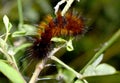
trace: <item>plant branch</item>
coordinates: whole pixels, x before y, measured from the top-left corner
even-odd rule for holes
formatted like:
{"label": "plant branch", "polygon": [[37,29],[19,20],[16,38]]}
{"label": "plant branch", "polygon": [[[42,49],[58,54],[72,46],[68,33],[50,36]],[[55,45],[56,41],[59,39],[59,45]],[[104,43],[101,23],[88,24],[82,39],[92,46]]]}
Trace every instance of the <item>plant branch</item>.
{"label": "plant branch", "polygon": [[14,55],[11,55],[12,60],[14,64],[16,70],[19,71],[16,61]]}
{"label": "plant branch", "polygon": [[29,83],[33,83],[37,82],[37,79],[41,71],[44,67],[44,63],[45,65],[44,61],[40,62],[39,62],[36,66],[35,70],[29,82]]}
{"label": "plant branch", "polygon": [[17,0],[18,6],[19,19],[19,23],[20,27],[22,26],[24,22],[23,23],[23,18],[22,5],[22,1],[21,0]]}
{"label": "plant branch", "polygon": [[87,64],[88,65],[84,65],[86,66],[79,72],[82,73],[83,73],[85,69],[97,59],[101,54],[105,51],[118,39],[119,39],[120,35],[120,29],[109,39],[103,46],[94,56]]}
{"label": "plant branch", "polygon": [[65,42],[65,44],[57,48],[53,48],[55,49],[51,52],[50,51],[49,58],[57,62],[64,67],[75,74],[77,78],[78,78],[82,79],[82,75],[81,74],[77,72],[73,69],[67,65],[59,59],[57,57],[53,56],[56,52],[65,47],[66,47],[67,42],[66,44]]}
{"label": "plant branch", "polygon": [[0,48],[0,50],[6,57],[9,62],[12,63],[12,59],[11,58],[7,53],[8,52],[4,51],[5,50]]}
{"label": "plant branch", "polygon": [[50,58],[55,61],[57,62],[67,69],[75,74],[77,78],[82,79],[82,75],[81,74],[77,72],[73,69],[60,60],[56,57],[55,56],[51,56]]}
{"label": "plant branch", "polygon": [[[45,64],[47,60],[47,58],[45,58],[37,64],[34,72],[29,82],[30,83],[35,83],[36,82],[39,75],[41,71],[45,66]],[[64,45],[58,48],[54,48],[49,54],[49,56],[52,56],[59,50],[63,47],[66,45]]]}
{"label": "plant branch", "polygon": [[4,41],[6,42],[8,38],[9,34],[8,30],[7,30]]}

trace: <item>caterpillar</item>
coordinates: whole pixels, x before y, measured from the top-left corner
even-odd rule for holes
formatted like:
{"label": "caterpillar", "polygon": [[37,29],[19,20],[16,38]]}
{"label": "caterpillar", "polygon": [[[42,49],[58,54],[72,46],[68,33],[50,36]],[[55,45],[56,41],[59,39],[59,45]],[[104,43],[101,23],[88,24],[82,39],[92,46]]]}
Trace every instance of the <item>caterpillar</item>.
{"label": "caterpillar", "polygon": [[33,44],[30,48],[30,51],[29,51],[31,55],[32,56],[39,59],[39,58],[43,58],[47,56],[48,56],[48,52],[52,50],[51,47],[52,42],[51,39],[53,37],[68,36],[75,36],[81,34],[83,34],[85,30],[85,23],[83,18],[75,15],[71,12],[66,13],[65,16],[61,16],[61,14],[59,11],[57,15],[54,19],[52,16],[48,15],[45,19],[45,21],[42,21],[39,25],[37,34],[38,32],[39,36],[37,37],[36,38]]}

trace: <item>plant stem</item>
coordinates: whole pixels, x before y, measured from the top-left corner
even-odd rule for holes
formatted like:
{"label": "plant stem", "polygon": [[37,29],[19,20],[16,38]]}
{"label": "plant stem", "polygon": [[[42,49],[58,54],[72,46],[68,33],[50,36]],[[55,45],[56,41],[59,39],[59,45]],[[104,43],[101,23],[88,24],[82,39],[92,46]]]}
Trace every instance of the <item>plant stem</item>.
{"label": "plant stem", "polygon": [[73,69],[64,63],[56,57],[55,56],[51,56],[50,58],[55,61],[62,65],[63,66],[67,69],[75,74],[76,76],[77,77],[81,79],[82,77],[82,75],[81,74],[77,72]]}
{"label": "plant stem", "polygon": [[65,47],[66,47],[66,43],[61,46],[57,48],[54,48],[52,52],[50,52],[49,57],[51,59],[57,62],[61,65],[63,66],[67,69],[75,74],[77,78],[78,78],[82,79],[82,75],[81,74],[77,72],[73,69],[67,65],[66,64],[56,57],[54,55],[56,52]]}
{"label": "plant stem", "polygon": [[36,83],[37,81],[37,79],[42,69],[44,68],[45,62],[43,60],[42,62],[40,61],[36,66],[35,70],[29,82],[30,83]]}
{"label": "plant stem", "polygon": [[11,58],[4,49],[5,48],[1,49],[0,47],[0,50],[6,57],[9,62],[12,63],[12,59]]}
{"label": "plant stem", "polygon": [[82,73],[83,73],[85,69],[97,59],[102,53],[106,50],[118,39],[119,39],[120,35],[120,29],[104,44],[104,45],[94,56],[87,64],[88,65],[84,65],[86,66],[79,72]]}
{"label": "plant stem", "polygon": [[6,42],[8,38],[9,33],[7,29],[6,35],[4,41]]}
{"label": "plant stem", "polygon": [[12,65],[15,69],[19,71],[14,57],[13,56],[12,54],[10,58],[10,56],[4,48],[2,49],[0,49],[1,52],[5,55],[7,59],[10,63],[11,65],[12,63]]}
{"label": "plant stem", "polygon": [[22,5],[22,1],[21,0],[17,0],[18,8],[19,18],[19,22],[20,28],[22,26],[24,22],[23,23],[23,18]]}
{"label": "plant stem", "polygon": [[12,60],[14,64],[16,70],[19,71],[16,61],[14,55],[11,55]]}
{"label": "plant stem", "polygon": [[[34,72],[29,82],[30,83],[35,83],[36,82],[39,75],[41,71],[44,67],[45,65],[46,60],[47,62],[47,58],[45,58],[37,64]],[[64,45],[58,48],[55,48],[50,52],[49,56],[52,56],[59,50],[63,47],[66,45]]]}

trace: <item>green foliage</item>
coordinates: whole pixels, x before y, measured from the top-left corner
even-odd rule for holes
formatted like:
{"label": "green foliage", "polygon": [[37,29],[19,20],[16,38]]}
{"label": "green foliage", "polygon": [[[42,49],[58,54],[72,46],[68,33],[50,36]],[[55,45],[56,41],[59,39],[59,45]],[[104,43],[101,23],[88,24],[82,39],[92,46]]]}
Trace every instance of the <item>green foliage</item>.
{"label": "green foliage", "polygon": [[8,76],[9,81],[10,79],[12,83],[24,83],[23,77],[22,79],[20,75],[18,72],[19,71],[17,71],[12,67],[10,66],[12,65],[8,65],[10,64],[3,62],[1,59],[0,62],[0,72],[2,72],[7,78]]}
{"label": "green foliage", "polygon": [[12,25],[9,21],[8,17],[6,15],[3,17],[3,21],[5,25],[6,31],[7,34],[11,29],[12,27]]}
{"label": "green foliage", "polygon": [[107,64],[101,64],[97,66],[96,67],[92,65],[89,65],[88,68],[86,68],[85,72],[82,74],[85,76],[91,76],[104,75],[115,74],[116,72],[116,70],[114,69],[115,68]]}
{"label": "green foliage", "polygon": [[35,27],[31,25],[26,24],[25,23],[19,31],[15,31],[12,35],[12,37],[18,37],[30,35],[37,35],[37,32]]}
{"label": "green foliage", "polygon": [[54,37],[51,39],[51,41],[59,43],[66,43],[66,47],[67,51],[73,51],[74,49],[72,43],[73,38],[70,38],[69,41],[66,40],[62,38]]}
{"label": "green foliage", "polygon": [[8,62],[9,63],[5,63],[5,61],[4,60],[0,60],[0,69],[1,73],[3,73],[7,78],[8,76],[8,79],[12,81],[14,83],[24,83],[25,82],[23,78],[19,72],[18,73],[18,68],[16,62],[14,58],[14,54],[16,53],[12,53],[12,55],[11,55],[7,52],[11,49],[7,47],[9,47],[9,45],[7,43],[8,38],[10,30],[11,30],[12,26],[12,25],[9,21],[8,17],[6,15],[3,17],[3,21],[5,26],[6,31],[5,35],[5,39],[3,39],[1,35],[0,40],[0,50],[4,55],[6,58]]}

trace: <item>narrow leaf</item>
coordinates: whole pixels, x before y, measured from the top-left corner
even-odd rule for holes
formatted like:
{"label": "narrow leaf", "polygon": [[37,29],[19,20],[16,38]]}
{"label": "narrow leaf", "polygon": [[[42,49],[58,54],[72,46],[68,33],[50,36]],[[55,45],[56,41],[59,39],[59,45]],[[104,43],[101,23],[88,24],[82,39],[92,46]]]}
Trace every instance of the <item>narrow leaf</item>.
{"label": "narrow leaf", "polygon": [[23,30],[27,33],[24,35],[37,35],[37,29],[35,28],[36,27],[31,25],[25,24],[23,26]]}
{"label": "narrow leaf", "polygon": [[13,33],[12,36],[13,37],[18,37],[25,36],[26,32],[24,31],[17,31]]}
{"label": "narrow leaf", "polygon": [[8,28],[8,32],[11,30],[12,26],[11,22],[10,24],[9,22]]}
{"label": "narrow leaf", "polygon": [[25,83],[24,79],[21,77],[21,76],[16,70],[6,63],[0,60],[0,72],[4,74],[8,79],[12,81],[12,83]]}
{"label": "narrow leaf", "polygon": [[22,49],[23,49],[32,45],[31,43],[27,43],[25,44],[24,44],[16,48],[14,51],[15,54]]}
{"label": "narrow leaf", "polygon": [[9,22],[9,20],[7,16],[5,15],[4,14],[3,21],[5,25],[6,30],[8,30]]}

